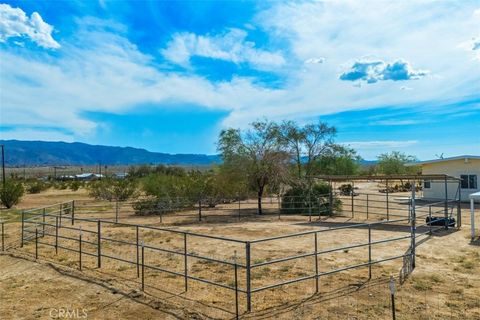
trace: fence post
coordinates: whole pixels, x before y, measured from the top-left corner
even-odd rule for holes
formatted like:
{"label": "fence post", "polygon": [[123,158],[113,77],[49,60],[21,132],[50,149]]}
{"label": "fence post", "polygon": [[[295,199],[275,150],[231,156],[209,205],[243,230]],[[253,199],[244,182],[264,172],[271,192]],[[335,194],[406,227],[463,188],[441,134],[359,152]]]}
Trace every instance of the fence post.
{"label": "fence post", "polygon": [[247,241],[246,244],[246,280],[247,308],[247,312],[251,312],[251,268],[250,263],[251,258],[250,254],[251,245],[249,241]]}
{"label": "fence post", "polygon": [[350,217],[354,218],[354,185],[353,180],[351,186],[352,186],[351,195],[351,214],[352,216]]}
{"label": "fence post", "polygon": [[408,223],[410,223],[411,215],[410,216],[411,208],[411,199],[408,199]]}
{"label": "fence post", "polygon": [[329,197],[329,208],[330,212],[328,213],[331,215],[333,215],[333,188],[332,183],[330,180]]}
{"label": "fence post", "polygon": [[277,201],[278,213],[278,217],[280,221],[281,218],[281,205],[280,196],[278,193],[277,197]]}
{"label": "fence post", "polygon": [[1,225],[1,239],[2,251],[5,251],[4,240],[4,223],[2,220]]}
{"label": "fence post", "polygon": [[141,277],[140,276],[139,259],[139,227],[137,224],[136,229],[136,260],[137,278]]}
{"label": "fence post", "polygon": [[433,206],[429,205],[429,224],[428,222],[429,226],[429,234],[432,235],[432,207]]}
{"label": "fence post", "polygon": [[316,283],[315,282],[316,290],[315,292],[318,293],[319,291],[319,279],[318,260],[318,251],[317,236],[317,232],[315,232],[314,235],[314,239],[315,243],[314,245],[315,253],[314,258],[315,256],[315,271],[316,279],[315,277]]}
{"label": "fence post", "polygon": [[444,207],[445,213],[444,212],[445,219],[445,229],[448,229],[449,225],[448,208],[448,189],[447,178],[446,174],[444,179],[445,191],[445,209]]}
{"label": "fence post", "polygon": [[387,217],[387,221],[389,221],[389,191],[388,178],[386,181],[386,205]]}
{"label": "fence post", "polygon": [[82,268],[82,228],[80,225],[79,233],[80,231],[79,236],[79,269],[81,272]]}
{"label": "fence post", "polygon": [[35,231],[35,259],[38,259],[38,229],[36,226]]}
{"label": "fence post", "polygon": [[75,200],[72,200],[71,205],[71,213],[72,217],[71,221],[71,225],[74,225],[75,213]]}
{"label": "fence post", "polygon": [[461,186],[459,181],[458,191],[459,197],[458,195],[457,208],[457,228],[460,228],[462,225],[461,205]]}
{"label": "fence post", "polygon": [[46,211],[45,213],[45,208],[43,208],[42,213],[42,237],[46,236],[45,235],[45,217]]}
{"label": "fence post", "polygon": [[144,265],[145,267],[144,258],[144,242],[142,239],[141,246],[141,266],[142,272],[141,283],[142,291],[144,291],[144,276],[145,270]]}
{"label": "fence post", "polygon": [[368,251],[369,269],[369,279],[373,278],[372,277],[372,264],[371,266],[372,259],[372,255],[371,238],[371,224],[368,224]]}
{"label": "fence post", "polygon": [[415,267],[415,263],[416,247],[416,223],[415,194],[415,180],[412,186],[412,195],[411,216],[411,241],[412,267],[412,271]]}
{"label": "fence post", "polygon": [[367,221],[369,218],[369,195],[367,192],[366,197],[367,197],[366,202],[366,209]]}
{"label": "fence post", "polygon": [[185,293],[188,289],[188,270],[187,251],[187,233],[184,233],[184,279]]}
{"label": "fence post", "polygon": [[238,196],[238,217],[239,221],[241,217],[241,199],[239,194]]}
{"label": "fence post", "polygon": [[198,203],[199,207],[198,213],[199,217],[199,221],[202,221],[202,199],[200,198]]}
{"label": "fence post", "polygon": [[321,204],[322,206],[321,197],[319,197],[318,200],[319,213],[318,220],[321,220],[321,215],[322,211]]}
{"label": "fence post", "polygon": [[99,220],[97,220],[97,267],[100,268],[101,268],[101,221]]}
{"label": "fence post", "polygon": [[119,209],[119,203],[118,199],[116,199],[115,204],[115,222],[118,223]]}
{"label": "fence post", "polygon": [[235,301],[236,315],[236,319],[239,319],[239,313],[238,294],[238,273],[237,256],[237,252],[235,249],[234,254],[234,275],[235,293]]}
{"label": "fence post", "polygon": [[55,219],[55,254],[58,254],[58,237],[59,223],[58,216],[56,216]]}
{"label": "fence post", "polygon": [[63,207],[62,209],[62,204],[60,204],[59,217],[59,224],[60,228],[62,224],[62,213]]}
{"label": "fence post", "polygon": [[22,210],[21,217],[21,246],[19,247],[23,247],[24,239],[24,210]]}
{"label": "fence post", "polygon": [[311,204],[311,194],[309,189],[308,199],[308,203],[309,217],[309,222],[311,222],[312,209]]}

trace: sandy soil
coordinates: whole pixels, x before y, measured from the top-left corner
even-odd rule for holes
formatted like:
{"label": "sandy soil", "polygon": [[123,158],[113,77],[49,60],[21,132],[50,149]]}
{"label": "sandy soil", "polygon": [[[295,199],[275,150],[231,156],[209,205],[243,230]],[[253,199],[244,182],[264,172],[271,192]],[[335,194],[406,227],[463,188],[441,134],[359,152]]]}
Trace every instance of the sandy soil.
{"label": "sandy soil", "polygon": [[[421,242],[417,252],[417,268],[402,286],[398,281],[398,275],[403,261],[397,260],[373,266],[373,279],[368,282],[368,269],[360,268],[320,278],[320,293],[315,295],[315,281],[311,280],[253,294],[253,313],[245,313],[245,295],[240,293],[240,311],[243,318],[266,319],[387,319],[391,317],[388,281],[390,274],[396,278],[397,290],[397,319],[480,319],[480,243],[469,243],[469,228],[468,211],[463,209],[464,226],[460,231],[439,232]],[[8,255],[0,256],[1,319],[48,319],[51,308],[87,309],[88,319],[137,319],[202,318],[225,319],[234,317],[234,296],[232,291],[199,283],[193,280],[188,281],[188,291],[184,292],[184,278],[152,270],[145,272],[145,293],[140,292],[141,284],[136,271],[136,266],[104,258],[100,269],[96,268],[96,257],[82,256],[82,272],[78,271],[78,254],[59,249],[58,255],[51,246],[39,245],[40,258],[35,262],[33,242],[20,249],[11,249]],[[158,217],[136,217],[126,210],[121,213],[121,221],[151,225],[248,240],[311,230],[324,230],[333,226],[365,222],[366,216],[358,206],[354,217],[337,217],[309,223],[307,216],[248,218],[208,219],[199,224],[191,217],[172,218],[160,224]],[[308,257],[277,264],[255,268],[252,272],[252,286],[256,288],[277,282],[312,274],[314,267],[313,257]],[[252,244],[252,262],[259,263],[283,257],[311,252],[314,248],[313,235],[298,237],[262,243]],[[188,237],[188,252],[213,258],[233,261],[235,254],[240,264],[245,258],[245,245],[195,237]],[[232,267],[188,257],[188,274],[206,279],[210,279],[230,286],[234,284]],[[367,241],[368,230],[364,228],[321,232],[318,237],[319,251]],[[351,264],[366,262],[367,249],[363,247],[326,254],[319,257],[319,271],[324,272]],[[183,236],[161,231],[145,230],[140,230],[140,238],[147,244],[178,251],[183,250]],[[183,257],[145,249],[145,263],[179,272],[184,272]],[[28,195],[20,207],[29,207],[72,199],[87,199],[86,194],[81,192],[73,195],[66,191],[55,196],[56,190],[38,195]],[[136,257],[135,247],[106,240],[102,244],[102,253],[134,261]],[[374,245],[373,260],[406,252],[410,240],[402,240],[392,243]],[[113,240],[135,241],[135,229],[105,224],[102,228],[102,235]],[[408,227],[399,225],[392,228],[374,228],[371,233],[374,241],[408,234]],[[8,224],[7,242],[19,244],[18,222]],[[83,241],[96,241],[85,231],[96,229],[88,223],[76,222],[75,227],[81,225],[84,232]],[[245,271],[239,269],[239,289],[245,289]],[[399,200],[391,204],[391,208],[406,209],[400,198],[405,195],[397,194]],[[77,248],[78,242],[64,239],[61,244],[69,248]],[[62,229],[62,235],[74,237],[79,235],[77,230]],[[95,254],[95,246],[84,243],[83,251]],[[384,208],[371,208],[373,215],[370,219],[381,219],[374,213],[382,213]],[[98,212],[80,213],[84,216],[98,216]],[[48,243],[53,243],[50,236],[43,239]]]}

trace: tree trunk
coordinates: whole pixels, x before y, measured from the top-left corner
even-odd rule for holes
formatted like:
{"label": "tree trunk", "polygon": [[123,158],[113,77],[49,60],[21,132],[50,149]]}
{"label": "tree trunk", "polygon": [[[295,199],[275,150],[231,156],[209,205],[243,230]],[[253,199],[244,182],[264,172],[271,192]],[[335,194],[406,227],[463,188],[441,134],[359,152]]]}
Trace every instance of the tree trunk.
{"label": "tree trunk", "polygon": [[262,187],[259,187],[258,192],[258,214],[261,215],[262,213],[262,198],[264,189],[263,185]]}

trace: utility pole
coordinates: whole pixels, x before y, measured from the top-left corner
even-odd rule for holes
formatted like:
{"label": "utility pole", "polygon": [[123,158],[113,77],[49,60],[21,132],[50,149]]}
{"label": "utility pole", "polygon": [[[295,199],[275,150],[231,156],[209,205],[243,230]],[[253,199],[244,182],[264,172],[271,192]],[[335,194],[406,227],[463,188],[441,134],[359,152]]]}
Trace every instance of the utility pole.
{"label": "utility pole", "polygon": [[4,150],[4,146],[2,143],[1,147],[2,153],[2,178],[3,188],[5,188],[6,180],[5,169],[5,165]]}

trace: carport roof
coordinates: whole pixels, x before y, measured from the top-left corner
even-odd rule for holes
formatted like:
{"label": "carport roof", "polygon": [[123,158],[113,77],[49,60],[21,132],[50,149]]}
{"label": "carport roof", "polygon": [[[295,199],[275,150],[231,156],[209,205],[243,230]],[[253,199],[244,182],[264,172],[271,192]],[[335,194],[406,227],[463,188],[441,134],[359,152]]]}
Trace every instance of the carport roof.
{"label": "carport roof", "polygon": [[367,181],[372,180],[376,181],[389,180],[440,180],[444,181],[445,179],[448,180],[460,181],[460,179],[455,177],[443,174],[426,174],[424,175],[363,175],[359,176],[351,175],[320,175],[310,176],[310,178],[319,179],[330,181]]}
{"label": "carport roof", "polygon": [[470,194],[469,197],[470,199],[479,200],[480,200],[480,192],[475,192],[477,193]]}

